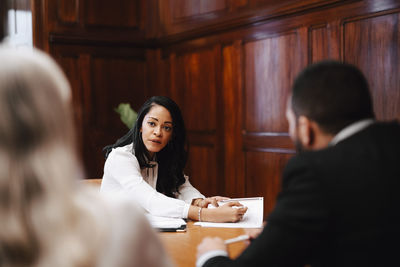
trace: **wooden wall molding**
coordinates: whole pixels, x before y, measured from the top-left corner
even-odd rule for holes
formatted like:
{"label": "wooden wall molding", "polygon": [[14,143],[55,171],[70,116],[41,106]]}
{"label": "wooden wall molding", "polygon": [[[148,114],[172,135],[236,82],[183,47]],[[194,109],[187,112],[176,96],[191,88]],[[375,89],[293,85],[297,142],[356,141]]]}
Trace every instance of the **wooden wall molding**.
{"label": "wooden wall molding", "polygon": [[308,29],[308,64],[324,59],[329,59],[338,60],[342,59],[342,40],[343,40],[341,32],[342,27],[339,20],[335,20],[330,22],[316,25],[311,25]]}
{"label": "wooden wall molding", "polygon": [[60,44],[67,45],[98,46],[114,47],[117,46],[139,48],[155,49],[160,46],[154,40],[150,39],[143,39],[143,33],[138,33],[130,35],[127,33],[123,33],[118,37],[114,38],[114,36],[107,35],[89,33],[85,34],[85,33],[72,34],[64,33],[49,33],[49,37],[48,41],[53,44],[58,45]]}
{"label": "wooden wall molding", "polygon": [[[199,15],[189,16],[174,20],[168,16],[167,21],[160,21],[155,34],[145,34],[147,17],[139,18],[130,23],[126,18],[125,23],[100,23],[104,16],[96,17],[91,16],[88,10],[92,10],[90,0],[83,1],[73,0],[59,0],[55,1],[43,0],[33,0],[37,3],[43,1],[42,5],[49,5],[48,10],[56,10],[57,16],[50,16],[52,26],[49,32],[51,37],[49,41],[53,43],[74,44],[82,43],[88,45],[102,44],[117,45],[124,43],[130,45],[142,47],[158,48],[205,36],[231,31],[244,27],[252,27],[276,20],[299,15],[306,11],[310,12],[334,7],[339,4],[355,2],[354,0],[316,0],[271,2],[267,1],[268,5],[258,5],[253,10],[249,4],[246,8],[234,9],[235,1],[231,1],[231,6],[216,13],[210,12]],[[153,1],[138,0],[129,2],[131,7],[135,7],[136,12],[140,11],[148,16],[147,8],[155,8]],[[158,0],[158,7],[162,13],[171,8],[168,4],[171,0]],[[75,26],[73,32],[69,31],[66,35],[57,30],[71,29],[71,26]],[[105,35],[107,27],[111,27],[109,36]],[[101,0],[113,7],[111,1]],[[64,13],[59,12],[64,7]],[[155,18],[153,24],[159,21]],[[104,9],[98,8],[99,12]]]}
{"label": "wooden wall molding", "polygon": [[57,16],[56,16],[58,24],[71,25],[77,25],[79,22],[79,0],[56,0],[56,4]]}
{"label": "wooden wall molding", "polygon": [[255,151],[259,149],[280,149],[278,148],[285,149],[288,151],[294,152],[294,147],[292,142],[287,132],[281,133],[271,133],[273,132],[266,133],[262,133],[259,132],[255,133],[247,133],[243,134],[244,144],[243,148],[248,151],[253,150]]}
{"label": "wooden wall molding", "polygon": [[216,132],[214,131],[206,131],[202,132],[196,131],[187,131],[188,139],[189,144],[200,146],[215,147],[216,145]]}
{"label": "wooden wall molding", "polygon": [[[347,0],[320,0],[290,1],[266,1],[265,5],[260,4],[253,8],[246,6],[250,8],[233,9],[231,6],[228,10],[237,12],[220,12],[221,14],[214,19],[208,14],[193,16],[192,18],[186,17],[184,21],[174,20],[168,12],[168,5],[166,8],[163,3],[170,1],[159,0],[161,8],[167,15],[165,20],[161,21],[166,29],[162,33],[158,35],[160,44],[167,45],[205,36],[233,30],[242,27],[247,27],[256,26],[272,20],[278,20],[284,17],[296,16],[306,11],[313,11],[333,7],[341,3],[350,3],[355,1]],[[232,1],[232,6],[237,1]]]}
{"label": "wooden wall molding", "polygon": [[[183,0],[166,0],[162,2],[169,3],[169,8],[171,15],[172,20],[172,24],[177,24],[186,23],[194,21],[205,20],[210,20],[210,17],[218,17],[223,14],[229,11],[229,4],[224,0],[205,0],[201,1]],[[189,10],[184,7],[189,7]]]}

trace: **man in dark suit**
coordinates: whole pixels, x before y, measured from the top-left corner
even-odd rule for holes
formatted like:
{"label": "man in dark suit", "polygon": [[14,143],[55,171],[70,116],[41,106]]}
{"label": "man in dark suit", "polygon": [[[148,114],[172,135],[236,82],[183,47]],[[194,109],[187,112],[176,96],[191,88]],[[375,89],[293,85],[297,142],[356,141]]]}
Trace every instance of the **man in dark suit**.
{"label": "man in dark suit", "polygon": [[375,122],[372,104],[367,82],[361,72],[354,66],[338,62],[326,61],[307,67],[298,77],[294,83],[286,114],[289,124],[289,132],[299,153],[289,161],[283,173],[281,193],[264,229],[235,261],[227,258],[226,247],[220,238],[205,238],[198,248],[198,266],[301,266],[308,264],[315,266],[400,266],[400,207],[400,125],[396,122]]}

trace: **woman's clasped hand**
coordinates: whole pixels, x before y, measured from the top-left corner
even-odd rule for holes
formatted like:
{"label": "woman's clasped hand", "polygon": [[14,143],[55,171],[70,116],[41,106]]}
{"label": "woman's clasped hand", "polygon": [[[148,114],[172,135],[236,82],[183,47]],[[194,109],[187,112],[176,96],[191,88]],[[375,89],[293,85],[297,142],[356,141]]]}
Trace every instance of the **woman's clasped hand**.
{"label": "woman's clasped hand", "polygon": [[224,222],[237,222],[241,220],[246,212],[248,208],[243,205],[237,201],[229,201],[229,198],[225,197],[216,196],[202,199],[197,199],[193,200],[192,205],[197,206],[202,208],[201,213],[201,217],[203,221]]}

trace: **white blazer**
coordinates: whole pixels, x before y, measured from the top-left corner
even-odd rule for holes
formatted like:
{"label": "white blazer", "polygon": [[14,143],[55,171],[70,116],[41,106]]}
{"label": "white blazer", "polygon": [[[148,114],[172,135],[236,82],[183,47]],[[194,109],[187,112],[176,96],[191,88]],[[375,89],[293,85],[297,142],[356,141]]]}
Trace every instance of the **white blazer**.
{"label": "white blazer", "polygon": [[187,176],[185,176],[186,182],[179,187],[179,194],[174,198],[168,197],[163,194],[156,191],[158,168],[158,164],[154,162],[155,166],[152,168],[147,168],[141,169],[138,161],[134,154],[132,143],[123,147],[114,148],[109,154],[104,167],[104,173],[101,186],[101,192],[118,192],[123,193],[129,198],[140,204],[146,211],[153,215],[159,216],[181,218],[187,218],[190,205],[193,199],[205,197],[198,190],[191,185]]}

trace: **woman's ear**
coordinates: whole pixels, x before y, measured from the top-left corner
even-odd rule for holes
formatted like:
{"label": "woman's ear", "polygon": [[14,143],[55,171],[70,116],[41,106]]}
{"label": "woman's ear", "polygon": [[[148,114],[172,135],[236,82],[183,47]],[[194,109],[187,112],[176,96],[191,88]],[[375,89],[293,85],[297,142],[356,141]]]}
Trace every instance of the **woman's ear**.
{"label": "woman's ear", "polygon": [[298,138],[299,140],[302,144],[304,148],[310,148],[311,144],[312,146],[313,138],[313,134],[312,123],[308,118],[304,116],[300,116],[298,119]]}

